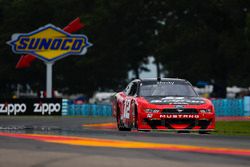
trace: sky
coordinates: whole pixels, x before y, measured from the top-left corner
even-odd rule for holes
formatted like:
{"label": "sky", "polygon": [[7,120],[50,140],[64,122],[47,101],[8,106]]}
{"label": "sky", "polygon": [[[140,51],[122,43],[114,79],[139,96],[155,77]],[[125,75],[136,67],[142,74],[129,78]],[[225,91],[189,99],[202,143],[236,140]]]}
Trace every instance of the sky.
{"label": "sky", "polygon": [[[148,62],[150,63],[144,66],[150,70],[151,71],[147,72],[144,71],[140,73],[140,78],[156,78],[157,76],[156,69],[156,65],[152,62],[154,62],[154,56],[153,58],[152,56],[148,58]],[[129,79],[134,78],[134,76],[131,70],[129,73]],[[163,76],[164,75],[160,76],[163,77]]]}

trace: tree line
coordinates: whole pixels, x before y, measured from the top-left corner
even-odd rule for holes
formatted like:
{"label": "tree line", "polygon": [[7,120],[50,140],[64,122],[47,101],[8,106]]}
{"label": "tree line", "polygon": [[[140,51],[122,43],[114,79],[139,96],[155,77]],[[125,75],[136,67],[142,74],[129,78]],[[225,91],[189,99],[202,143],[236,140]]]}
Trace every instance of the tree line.
{"label": "tree line", "polygon": [[115,0],[52,0],[18,0],[12,1],[0,0],[0,97],[10,96],[10,91],[14,90],[16,84],[30,84],[33,90],[45,90],[45,65],[40,61],[34,62],[30,68],[19,70],[14,68],[20,56],[12,53],[6,41],[10,40],[12,34],[19,32],[26,33],[34,30],[41,26],[51,23],[62,28],[75,18],[79,16],[85,25],[83,29],[76,33],[82,33],[88,36],[90,41],[93,45],[84,57],[70,56],[57,62],[54,67],[54,88],[65,93],[75,93],[79,92],[90,95],[97,90],[118,90],[124,87],[128,81],[128,71],[132,71],[136,78],[140,77],[140,72],[149,70],[145,67],[149,56],[154,56],[156,65],[162,64],[164,68],[162,72],[158,67],[158,75],[167,70],[166,77],[176,77],[188,79],[194,84],[200,80],[209,82],[213,80],[223,87],[234,85],[248,87],[250,80],[250,55],[250,47],[249,43],[250,31],[250,19],[249,10],[250,0],[205,0],[201,1],[193,0],[188,1],[184,0],[123,0],[119,1]]}

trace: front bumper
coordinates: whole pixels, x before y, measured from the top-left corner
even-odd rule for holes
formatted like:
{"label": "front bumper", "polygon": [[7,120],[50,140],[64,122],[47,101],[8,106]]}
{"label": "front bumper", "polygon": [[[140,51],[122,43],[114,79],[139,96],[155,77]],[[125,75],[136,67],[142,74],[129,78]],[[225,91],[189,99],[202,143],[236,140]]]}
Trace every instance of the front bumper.
{"label": "front bumper", "polygon": [[165,130],[203,130],[210,131],[215,129],[215,117],[214,113],[209,113],[189,114],[171,114],[151,113],[140,113],[138,117],[138,129],[141,130],[148,130],[152,129]]}

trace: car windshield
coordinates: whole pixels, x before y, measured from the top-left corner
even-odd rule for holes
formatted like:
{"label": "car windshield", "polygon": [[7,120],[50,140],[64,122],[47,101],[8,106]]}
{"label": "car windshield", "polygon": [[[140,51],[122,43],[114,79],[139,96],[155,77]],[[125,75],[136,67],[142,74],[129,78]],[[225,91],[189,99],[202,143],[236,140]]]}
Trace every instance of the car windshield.
{"label": "car windshield", "polygon": [[149,96],[176,96],[189,97],[198,96],[196,92],[194,90],[191,85],[190,85],[185,82],[172,82],[165,81],[167,82],[155,82],[141,83],[140,90],[140,96],[144,96],[142,97]]}

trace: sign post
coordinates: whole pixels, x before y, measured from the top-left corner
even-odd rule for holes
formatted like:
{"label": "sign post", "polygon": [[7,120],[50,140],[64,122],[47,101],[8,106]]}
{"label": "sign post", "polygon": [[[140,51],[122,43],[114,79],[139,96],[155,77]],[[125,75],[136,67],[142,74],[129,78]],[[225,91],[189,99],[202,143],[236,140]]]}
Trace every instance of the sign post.
{"label": "sign post", "polygon": [[52,94],[53,88],[52,90],[53,86],[52,88],[53,79],[52,74],[53,76],[53,66],[54,62],[49,62],[44,64],[46,64],[46,97],[48,98],[52,98]]}
{"label": "sign post", "polygon": [[70,55],[82,55],[86,54],[88,46],[89,47],[93,45],[88,42],[87,36],[80,34],[71,34],[51,24],[43,26],[34,31],[29,33],[25,33],[13,34],[11,40],[7,42],[11,47],[13,52],[17,54],[28,54],[32,55],[45,62],[46,66],[46,94],[48,98],[52,98],[52,84],[53,68],[53,64],[58,60]]}

